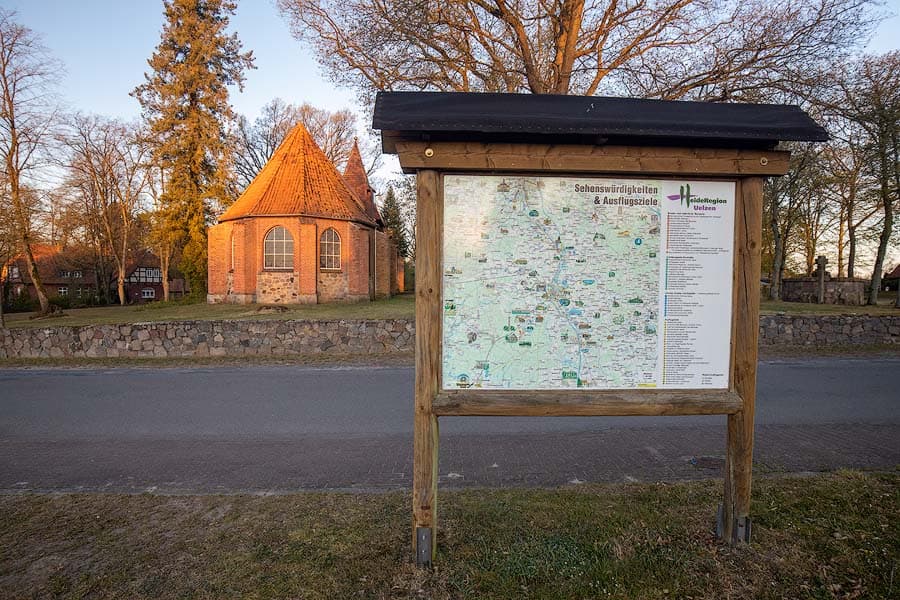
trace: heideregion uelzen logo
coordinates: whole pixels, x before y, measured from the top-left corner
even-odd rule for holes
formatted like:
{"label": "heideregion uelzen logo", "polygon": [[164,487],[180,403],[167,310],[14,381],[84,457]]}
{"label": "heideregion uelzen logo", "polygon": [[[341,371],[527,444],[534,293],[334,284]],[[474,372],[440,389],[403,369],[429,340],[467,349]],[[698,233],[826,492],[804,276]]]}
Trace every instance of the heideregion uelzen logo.
{"label": "heideregion uelzen logo", "polygon": [[686,205],[689,209],[692,199],[695,197],[691,195],[690,188],[690,184],[680,185],[680,193],[678,194],[668,195],[667,198],[672,201],[680,201],[680,205]]}
{"label": "heideregion uelzen logo", "polygon": [[725,198],[717,197],[702,197],[691,193],[691,188],[690,184],[685,184],[680,186],[679,194],[666,195],[667,199],[671,201],[679,201],[681,205],[689,209],[693,206],[694,211],[716,211],[716,205],[724,205],[728,202]]}

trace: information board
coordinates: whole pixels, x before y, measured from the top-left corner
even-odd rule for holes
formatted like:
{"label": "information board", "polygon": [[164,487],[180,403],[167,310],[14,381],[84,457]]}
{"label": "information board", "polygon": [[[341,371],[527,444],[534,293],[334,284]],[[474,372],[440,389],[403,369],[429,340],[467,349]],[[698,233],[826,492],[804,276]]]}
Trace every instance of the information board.
{"label": "information board", "polygon": [[725,389],[729,384],[735,191],[734,182],[581,177],[464,175],[443,176],[444,217],[443,221],[442,354],[443,389],[634,389],[638,388]]}

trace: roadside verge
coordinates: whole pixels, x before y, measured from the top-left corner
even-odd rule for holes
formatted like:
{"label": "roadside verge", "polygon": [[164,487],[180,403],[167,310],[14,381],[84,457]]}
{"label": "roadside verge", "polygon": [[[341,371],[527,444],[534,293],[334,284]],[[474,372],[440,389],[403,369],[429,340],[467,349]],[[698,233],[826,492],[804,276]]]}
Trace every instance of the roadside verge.
{"label": "roadside verge", "polygon": [[435,570],[419,571],[409,564],[409,495],[401,493],[184,496],[90,494],[0,495],[0,548],[0,596],[141,598],[222,597],[308,598],[646,598],[893,597],[898,587],[896,571],[900,559],[899,474],[840,473],[824,475],[757,479],[753,493],[754,541],[750,546],[731,548],[716,541],[711,525],[721,493],[721,481],[589,486],[551,490],[478,490],[442,493],[441,541]]}

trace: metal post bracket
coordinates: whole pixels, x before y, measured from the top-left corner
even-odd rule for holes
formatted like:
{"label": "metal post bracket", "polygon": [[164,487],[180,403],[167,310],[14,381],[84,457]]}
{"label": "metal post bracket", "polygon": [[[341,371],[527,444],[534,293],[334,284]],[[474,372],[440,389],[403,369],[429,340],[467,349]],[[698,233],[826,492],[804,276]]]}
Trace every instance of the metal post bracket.
{"label": "metal post bracket", "polygon": [[[733,522],[732,533],[732,539],[727,541],[732,544],[741,542],[746,543],[750,543],[752,535],[752,521],[751,517],[747,516],[742,518],[735,518]],[[724,506],[719,504],[716,517],[716,534],[717,538],[724,540],[725,534],[725,525]]]}
{"label": "metal post bracket", "polygon": [[432,552],[432,528],[428,527],[416,527],[416,563],[417,567],[430,567],[433,559]]}

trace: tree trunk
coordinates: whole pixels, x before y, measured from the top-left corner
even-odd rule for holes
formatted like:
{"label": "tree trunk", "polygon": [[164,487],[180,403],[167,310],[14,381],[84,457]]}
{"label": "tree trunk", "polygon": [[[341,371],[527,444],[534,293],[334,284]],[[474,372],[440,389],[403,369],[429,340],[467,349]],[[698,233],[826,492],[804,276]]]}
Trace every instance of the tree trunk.
{"label": "tree trunk", "polygon": [[128,235],[129,221],[127,217],[126,203],[120,200],[120,205],[122,221],[122,232],[121,251],[120,256],[116,257],[117,261],[117,288],[120,305],[126,306],[125,285],[126,265],[128,253]]}
{"label": "tree trunk", "polygon": [[119,266],[117,269],[117,290],[118,294],[119,302],[121,306],[126,306],[125,285],[125,271],[124,266]]}
{"label": "tree trunk", "polygon": [[107,271],[106,262],[103,256],[98,254],[96,265],[97,279],[97,290],[98,300],[101,304],[106,305],[110,304],[109,290],[110,278]]}
{"label": "tree trunk", "polygon": [[45,292],[36,264],[30,242],[27,237],[23,239],[23,244],[25,251],[26,264],[31,281],[34,286],[40,306],[40,314],[44,315],[49,314],[50,310],[49,300]]}
{"label": "tree trunk", "polygon": [[769,298],[772,300],[780,300],[780,290],[783,271],[784,255],[784,241],[777,222],[777,217],[773,216],[771,223],[771,227],[774,245],[772,275],[769,292]]}
{"label": "tree trunk", "polygon": [[168,273],[169,269],[170,257],[168,252],[161,252],[160,256],[161,276],[163,292],[163,298],[167,303],[170,299],[170,290]]}
{"label": "tree trunk", "polygon": [[841,278],[844,274],[844,249],[846,233],[846,227],[844,211],[842,208],[839,218],[839,227],[837,245],[837,276]]}
{"label": "tree trunk", "polygon": [[816,249],[814,244],[808,237],[805,246],[805,251],[806,257],[805,257],[807,269],[807,274],[812,275],[814,271],[814,268],[816,256]]}
{"label": "tree trunk", "polygon": [[555,78],[555,85],[552,92],[558,94],[569,94],[571,90],[571,80],[577,53],[577,43],[582,24],[584,13],[585,0],[567,0],[563,3],[558,19],[559,29],[556,33],[556,55],[553,62],[553,67]]}
{"label": "tree trunk", "polygon": [[879,145],[879,153],[881,157],[880,190],[883,205],[884,217],[883,229],[881,233],[869,289],[867,305],[877,305],[877,302],[881,284],[883,265],[892,232],[893,218],[893,201],[890,188],[889,159],[885,141],[881,139]]}
{"label": "tree trunk", "polygon": [[[900,164],[900,144],[898,140],[898,129],[895,127],[892,131],[892,147],[894,151],[892,159],[893,168],[894,188],[896,194],[900,195]],[[900,308],[900,278],[898,278],[897,284],[898,288],[897,293],[897,297],[895,303],[895,308]],[[893,219],[893,211],[891,214]]]}
{"label": "tree trunk", "polygon": [[848,278],[854,279],[856,252],[856,246],[857,242],[856,237],[856,227],[850,223],[848,225],[848,247],[847,274]]}

